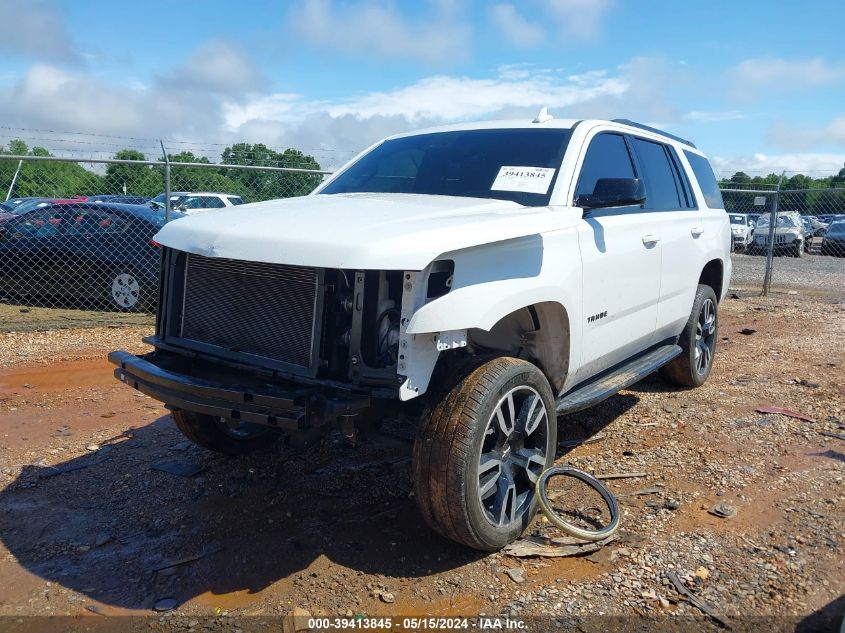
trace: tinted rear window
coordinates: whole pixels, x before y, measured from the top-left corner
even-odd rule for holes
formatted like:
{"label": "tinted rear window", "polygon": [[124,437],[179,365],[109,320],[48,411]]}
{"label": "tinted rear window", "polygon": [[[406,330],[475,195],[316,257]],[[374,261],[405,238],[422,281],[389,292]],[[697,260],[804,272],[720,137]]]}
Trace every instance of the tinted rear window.
{"label": "tinted rear window", "polygon": [[[502,199],[529,206],[548,205],[564,152],[571,135],[570,129],[492,129],[488,130],[471,130],[414,135],[383,142],[339,175],[322,190],[320,194],[334,194],[362,192],[402,193]],[[535,167],[552,169],[555,173],[546,180],[548,187],[544,193],[525,191],[492,189],[502,167],[526,168]]]}
{"label": "tinted rear window", "polygon": [[709,162],[707,159],[699,155],[685,150],[684,153],[692,168],[694,174],[704,196],[706,205],[712,209],[724,209],[724,202],[715,175]]}

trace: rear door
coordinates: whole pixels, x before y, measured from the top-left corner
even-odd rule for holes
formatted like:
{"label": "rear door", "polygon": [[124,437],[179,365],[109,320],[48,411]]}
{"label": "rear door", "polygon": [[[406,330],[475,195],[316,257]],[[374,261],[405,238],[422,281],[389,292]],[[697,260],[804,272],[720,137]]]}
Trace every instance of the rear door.
{"label": "rear door", "polygon": [[[650,346],[654,340],[660,289],[661,235],[650,214],[640,206],[587,210],[578,228],[583,267],[583,282],[582,287],[584,316],[581,367],[578,372],[578,380],[585,379]],[[575,195],[591,194],[598,178],[629,178],[640,177],[634,162],[629,144],[624,135],[611,132],[601,132],[590,138],[578,174]]]}
{"label": "rear door", "polygon": [[660,234],[662,247],[661,280],[657,318],[657,340],[668,338],[679,333],[689,316],[701,270],[701,261],[704,255],[700,245],[704,243],[705,228],[688,180],[680,164],[680,159],[672,146],[661,142],[634,136],[632,142],[638,163],[642,170],[646,181],[647,198],[645,206],[649,213],[650,220]]}

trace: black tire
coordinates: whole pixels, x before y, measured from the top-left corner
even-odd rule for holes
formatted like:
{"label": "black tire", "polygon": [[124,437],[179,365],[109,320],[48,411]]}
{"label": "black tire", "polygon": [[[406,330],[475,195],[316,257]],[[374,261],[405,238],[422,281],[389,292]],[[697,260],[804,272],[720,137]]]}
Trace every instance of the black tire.
{"label": "black tire", "polygon": [[792,253],[793,257],[800,258],[804,249],[803,248],[803,243],[797,243],[793,248],[793,249]]}
{"label": "black tire", "polygon": [[[532,520],[538,508],[534,484],[541,473],[553,463],[556,446],[557,423],[551,387],[540,370],[526,361],[503,357],[488,361],[464,377],[435,405],[431,414],[422,424],[414,445],[413,462],[415,496],[422,515],[431,528],[443,536],[478,550],[495,551],[518,538]],[[504,415],[501,420],[495,415],[500,406]],[[503,427],[510,427],[514,432],[505,434]],[[515,416],[509,415],[511,401]]]}
{"label": "black tire", "polygon": [[[670,383],[686,387],[699,387],[705,383],[712,369],[718,332],[718,303],[714,290],[708,285],[698,285],[692,310],[688,321],[679,338],[678,344],[682,349],[682,353],[660,370],[660,376]],[[705,318],[702,314],[708,301],[712,309],[712,325],[704,325],[701,320]],[[709,353],[709,358],[699,343],[703,340]]]}
{"label": "black tire", "polygon": [[178,429],[192,442],[210,450],[232,456],[247,454],[270,446],[279,438],[279,434],[270,428],[252,424],[249,428],[251,432],[244,432],[240,438],[235,433],[224,430],[225,423],[211,415],[176,409],[172,411],[172,417]]}

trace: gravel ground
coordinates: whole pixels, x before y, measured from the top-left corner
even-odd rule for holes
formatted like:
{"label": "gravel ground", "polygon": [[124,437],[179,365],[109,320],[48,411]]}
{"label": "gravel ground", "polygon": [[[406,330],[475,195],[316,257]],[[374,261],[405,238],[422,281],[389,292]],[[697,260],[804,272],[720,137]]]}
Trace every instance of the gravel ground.
{"label": "gravel ground", "polygon": [[[470,551],[433,535],[420,519],[412,499],[408,445],[414,430],[403,420],[386,421],[393,438],[348,448],[334,435],[304,453],[283,447],[233,460],[185,443],[161,405],[114,381],[101,354],[142,334],[130,329],[0,335],[0,355],[7,367],[0,374],[0,588],[0,615],[147,615],[142,626],[170,630],[268,630],[259,616],[278,618],[296,608],[324,616],[507,615],[527,621],[534,630],[574,626],[583,631],[609,629],[609,621],[570,619],[617,615],[616,624],[656,617],[652,631],[669,622],[691,631],[718,627],[678,592],[669,579],[674,572],[684,588],[736,627],[742,617],[774,617],[773,621],[755,621],[756,630],[823,630],[845,611],[845,441],[821,433],[845,435],[845,304],[827,298],[776,296],[727,300],[722,306],[717,364],[706,386],[693,391],[670,390],[654,376],[588,411],[561,418],[559,460],[596,472],[643,472],[646,476],[610,482],[623,508],[620,537],[589,555],[560,558],[527,558]],[[761,404],[784,406],[812,418],[812,422],[754,411]],[[195,467],[200,471],[187,478],[149,468],[166,461]],[[560,533],[539,517],[526,535],[560,537]],[[720,501],[737,509],[735,518],[718,518],[707,511]],[[177,608],[154,618],[153,606],[171,597]],[[796,346],[795,329],[814,333]],[[7,354],[24,349],[11,363]]]}
{"label": "gravel ground", "polygon": [[[806,290],[838,297],[845,297],[845,259],[806,253],[800,258],[778,256],[773,259],[772,289],[776,291],[781,290]],[[738,289],[753,290],[761,290],[765,272],[766,256],[732,253],[733,268],[731,286]]]}
{"label": "gravel ground", "polygon": [[88,328],[102,326],[152,326],[154,322],[154,316],[146,313],[129,313],[75,309],[41,307],[37,306],[25,306],[7,303],[0,301],[0,332],[17,331],[26,331],[71,328]]}

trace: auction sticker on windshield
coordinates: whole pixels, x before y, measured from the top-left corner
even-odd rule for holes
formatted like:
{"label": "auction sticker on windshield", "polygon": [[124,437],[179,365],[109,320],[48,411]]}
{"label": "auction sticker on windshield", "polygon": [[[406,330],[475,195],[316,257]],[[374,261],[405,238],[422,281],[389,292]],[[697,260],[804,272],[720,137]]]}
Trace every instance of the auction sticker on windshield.
{"label": "auction sticker on windshield", "polygon": [[516,166],[502,166],[490,190],[543,194],[547,193],[556,170],[552,168]]}

